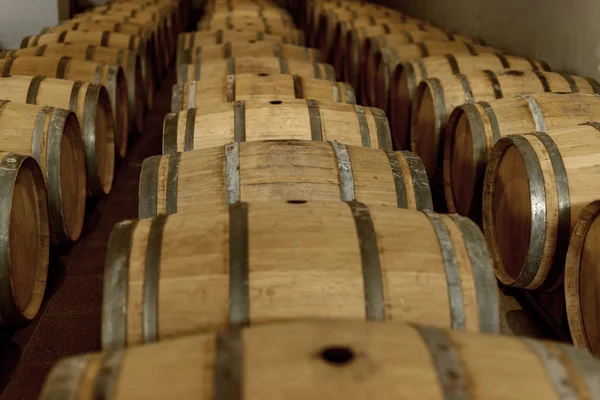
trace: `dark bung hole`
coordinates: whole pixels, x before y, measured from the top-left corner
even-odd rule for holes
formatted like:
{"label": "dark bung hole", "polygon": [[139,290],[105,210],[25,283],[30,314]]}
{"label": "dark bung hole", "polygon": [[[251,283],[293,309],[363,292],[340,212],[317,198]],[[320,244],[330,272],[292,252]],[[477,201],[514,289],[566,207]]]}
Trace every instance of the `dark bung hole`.
{"label": "dark bung hole", "polygon": [[308,202],[305,200],[290,200],[288,201],[287,202],[287,203],[292,204],[305,204]]}
{"label": "dark bung hole", "polygon": [[355,356],[353,352],[349,347],[341,346],[332,346],[326,348],[321,351],[320,356],[321,358],[329,363],[334,365],[341,366],[348,364],[353,360]]}
{"label": "dark bung hole", "polygon": [[274,100],[269,102],[271,103],[269,104],[277,105],[282,104],[282,101],[278,100]]}
{"label": "dark bung hole", "polygon": [[263,77],[269,76],[271,74],[265,73],[259,73],[258,76]]}

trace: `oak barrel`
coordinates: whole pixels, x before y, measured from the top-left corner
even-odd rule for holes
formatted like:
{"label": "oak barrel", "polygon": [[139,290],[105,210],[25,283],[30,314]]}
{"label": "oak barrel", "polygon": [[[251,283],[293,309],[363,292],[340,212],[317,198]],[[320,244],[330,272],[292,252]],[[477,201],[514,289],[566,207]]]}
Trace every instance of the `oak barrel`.
{"label": "oak barrel", "polygon": [[260,32],[266,34],[280,36],[288,42],[294,44],[300,45],[305,43],[304,32],[295,28],[291,25],[287,26],[281,25],[270,25],[269,23],[265,23],[262,19],[258,19],[244,22],[240,20],[233,22],[229,24],[225,21],[216,21],[209,24],[199,24],[197,30],[201,32],[205,31],[225,29],[236,31]]}
{"label": "oak barrel", "polygon": [[334,80],[336,75],[333,67],[329,64],[318,63],[294,60],[287,60],[282,58],[270,57],[240,57],[238,58],[232,58],[216,60],[209,60],[205,62],[190,64],[184,64],[179,67],[177,71],[177,75],[178,83],[184,83],[188,81],[204,79],[210,80],[224,77],[231,74],[248,73],[289,74],[312,78]]}
{"label": "oak barrel", "polygon": [[19,57],[14,58],[0,59],[0,76],[4,77],[12,75],[42,76],[54,78],[84,81],[94,83],[103,84],[107,89],[115,122],[115,141],[118,152],[122,157],[126,156],[129,131],[128,99],[126,78],[120,66],[100,63],[91,61],[76,60],[67,56],[59,57]]}
{"label": "oak barrel", "polygon": [[[481,217],[481,199],[484,176],[490,153],[495,143],[502,137],[519,133],[564,128],[597,119],[600,114],[600,97],[593,95],[573,94],[536,93],[512,98],[463,105],[453,110],[444,138],[443,168],[445,197],[449,210],[479,221]],[[579,78],[576,81],[583,91],[586,83]]]}
{"label": "oak barrel", "polygon": [[[566,93],[571,92],[593,94],[596,89],[600,89],[600,85],[595,81],[562,73],[508,70],[496,73],[490,70],[483,70],[454,75],[443,75],[436,78],[426,79],[419,84],[413,101],[410,136],[412,151],[416,152],[423,160],[430,178],[441,180],[442,157],[443,151],[443,135],[446,131],[450,114],[456,107],[477,101],[490,101],[505,97],[511,97],[523,93],[540,93],[547,92]],[[474,157],[472,152],[468,157]]]}
{"label": "oak barrel", "polygon": [[596,200],[584,208],[580,213],[573,229],[566,258],[564,284],[566,307],[569,327],[574,344],[579,347],[587,349],[598,358],[600,354],[599,330],[597,315],[599,296],[597,288],[599,283],[598,272],[598,234],[599,230],[597,217],[600,210],[600,201]]}
{"label": "oak barrel", "polygon": [[600,176],[600,125],[592,123],[543,133],[539,132],[522,135],[512,135],[504,137],[497,142],[492,151],[484,182],[483,199],[483,224],[488,245],[494,259],[496,275],[502,283],[514,287],[532,289],[552,289],[563,281],[565,261],[571,230],[583,208],[598,197],[598,183]]}
{"label": "oak barrel", "polygon": [[0,303],[0,325],[16,325],[31,321],[37,314],[43,299],[45,289],[49,259],[49,238],[48,205],[43,175],[36,160],[28,156],[7,152],[0,152],[0,220],[0,246],[1,250],[0,267],[2,279],[0,281],[2,296]]}
{"label": "oak barrel", "polygon": [[[224,205],[239,201],[290,200],[299,199],[329,201],[356,200],[370,204],[378,204],[416,209],[433,209],[429,183],[420,159],[410,152],[396,152],[346,145],[335,142],[327,143],[291,140],[238,143],[181,153],[151,157],[144,161],[140,178],[139,193],[139,218],[149,218],[161,214],[202,211],[205,205]],[[238,164],[239,170],[231,168]]]}
{"label": "oak barrel", "polygon": [[108,194],[112,187],[115,163],[114,124],[108,94],[103,86],[87,82],[28,76],[13,76],[0,79],[0,98],[10,100],[15,102],[68,109],[76,114],[80,125],[84,145],[87,177],[87,190],[89,195]]}
{"label": "oak barrel", "polygon": [[213,59],[219,59],[235,57],[254,57],[267,56],[281,58],[288,60],[300,60],[312,62],[320,62],[320,54],[318,49],[263,41],[259,41],[254,43],[242,42],[229,42],[219,45],[209,45],[196,47],[187,52],[178,60],[181,64],[177,64],[177,68],[183,64],[194,64]]}
{"label": "oak barrel", "polygon": [[308,98],[324,101],[355,104],[356,100],[353,88],[348,83],[309,78],[304,78],[298,75],[280,74],[247,74],[228,75],[221,80],[209,80],[191,81],[184,84],[177,84],[173,86],[171,112],[178,112],[192,108],[203,108],[219,103],[243,100],[286,100]]}
{"label": "oak barrel", "polygon": [[[129,124],[131,130],[141,132],[143,128],[143,122],[145,114],[145,105],[144,96],[148,96],[149,100],[148,104],[151,108],[154,89],[152,81],[146,82],[143,77],[141,60],[137,52],[99,46],[73,43],[60,44],[56,43],[29,48],[14,50],[0,51],[0,58],[6,58],[24,56],[30,57],[35,56],[44,56],[57,57],[68,56],[74,59],[94,61],[109,64],[120,65],[125,75],[127,87]],[[151,80],[153,75],[149,75]]]}
{"label": "oak barrel", "polygon": [[157,400],[171,398],[207,400],[226,397],[253,400],[344,398],[350,400],[373,398],[384,400],[413,399],[434,400],[458,398],[521,400],[536,398],[548,400],[571,399],[575,400],[594,399],[600,396],[597,383],[600,378],[600,362],[587,352],[567,344],[539,341],[530,338],[484,335],[409,324],[350,321],[309,321],[243,327],[234,331],[191,336],[161,343],[118,351],[81,355],[60,361],[51,371],[44,384],[40,400],[63,399],[92,400],[99,393],[110,393],[113,400],[138,399]]}
{"label": "oak barrel", "polygon": [[[314,318],[385,320],[404,320],[463,330],[499,333],[498,292],[483,237],[478,227],[467,218],[385,206],[370,206],[357,202],[310,202],[296,200],[287,202],[238,203],[228,206],[208,206],[200,212],[162,215],[152,219],[122,222],[115,227],[108,244],[103,303],[103,348],[116,348],[167,339],[195,332],[220,330],[231,325]],[[123,274],[130,279],[119,279]]]}
{"label": "oak barrel", "polygon": [[410,120],[413,97],[420,82],[424,79],[473,71],[489,69],[495,71],[505,69],[550,71],[550,67],[545,62],[517,57],[486,53],[475,55],[467,53],[460,54],[428,57],[399,64],[395,69],[390,81],[389,96],[389,107],[395,147],[399,149],[406,149],[410,147]]}
{"label": "oak barrel", "polygon": [[265,19],[268,21],[275,21],[282,24],[293,24],[293,19],[289,13],[280,7],[247,8],[238,8],[237,4],[228,9],[221,9],[205,14],[201,21],[205,21],[228,20],[232,21],[250,19]]}
{"label": "oak barrel", "polygon": [[345,144],[387,149],[392,149],[391,135],[387,118],[383,110],[356,105],[317,101],[313,99],[295,99],[291,100],[266,100],[240,101],[218,104],[205,108],[190,109],[177,113],[169,113],[165,118],[163,132],[163,155],[178,151],[186,151],[226,144],[232,142],[285,139],[322,141],[337,140]]}
{"label": "oak barrel", "polygon": [[84,219],[86,199],[86,177],[84,151],[80,128],[76,115],[68,110],[50,107],[14,103],[3,99],[0,103],[0,135],[3,150],[16,153],[30,155],[38,162],[44,175],[48,196],[50,227],[50,234],[53,242],[59,244],[68,243],[78,239],[81,233]]}

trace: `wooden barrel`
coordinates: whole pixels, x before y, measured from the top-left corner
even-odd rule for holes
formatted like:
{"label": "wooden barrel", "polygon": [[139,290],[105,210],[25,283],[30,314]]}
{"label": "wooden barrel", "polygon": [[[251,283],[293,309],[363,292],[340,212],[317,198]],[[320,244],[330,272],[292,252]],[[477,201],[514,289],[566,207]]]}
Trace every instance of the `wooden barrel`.
{"label": "wooden barrel", "polygon": [[209,30],[212,25],[216,23],[220,25],[224,23],[227,25],[237,25],[240,23],[244,23],[247,21],[262,21],[266,27],[273,25],[280,27],[284,27],[295,26],[292,18],[288,12],[280,8],[270,8],[272,9],[249,12],[225,12],[223,11],[206,15],[197,24],[198,30]]}
{"label": "wooden barrel", "polygon": [[499,70],[504,69],[527,70],[538,70],[551,71],[550,67],[545,62],[531,59],[487,53],[476,55],[467,53],[453,54],[442,56],[434,56],[402,63],[397,66],[391,78],[389,92],[389,102],[390,117],[394,138],[395,149],[406,149],[410,147],[409,133],[411,124],[410,119],[412,107],[412,100],[419,84],[423,79],[478,70]]}
{"label": "wooden barrel", "polygon": [[[421,82],[414,97],[411,120],[411,149],[423,159],[430,179],[441,182],[443,146],[443,135],[446,131],[450,114],[458,106],[476,101],[490,101],[504,97],[509,97],[524,93],[533,93],[554,92],[558,93],[577,92],[593,94],[597,88],[600,92],[600,86],[597,82],[576,76],[550,72],[509,70],[497,73],[488,70],[455,75],[448,75],[427,79]],[[475,161],[473,153],[467,151],[467,159],[456,160],[461,165]],[[457,178],[463,181],[465,171],[462,167]],[[464,151],[468,145],[461,143],[457,151]],[[478,165],[485,168],[480,162],[474,162],[472,166]],[[469,176],[474,176],[472,171],[468,171]]]}
{"label": "wooden barrel", "polygon": [[495,48],[458,41],[427,41],[423,42],[410,44],[405,44],[383,48],[376,52],[373,58],[367,57],[365,61],[362,87],[364,91],[361,93],[363,101],[387,110],[389,106],[389,93],[390,79],[396,67],[401,63],[415,60],[426,57],[466,53],[473,55],[498,52]]}
{"label": "wooden barrel", "polygon": [[46,44],[55,43],[67,43],[90,44],[105,47],[112,47],[120,49],[138,52],[142,60],[143,66],[150,65],[156,72],[157,61],[154,52],[153,46],[148,44],[146,40],[138,36],[106,31],[101,32],[97,31],[66,31],[59,33],[51,33],[34,36],[28,36],[24,38],[21,44],[21,48],[36,47]]}
{"label": "wooden barrel", "polygon": [[169,113],[165,118],[163,132],[163,154],[222,145],[233,142],[286,139],[324,141],[336,140],[345,144],[386,149],[392,149],[391,135],[387,118],[383,110],[356,105],[317,101],[313,99],[294,99],[292,100],[270,100],[240,101],[218,104],[205,108],[188,109],[179,113]]}
{"label": "wooden barrel", "polygon": [[43,46],[14,50],[0,51],[0,58],[6,58],[24,56],[30,57],[35,56],[43,56],[58,57],[67,56],[75,59],[95,61],[110,64],[120,65],[125,75],[127,87],[128,103],[128,109],[130,130],[141,132],[143,128],[143,122],[145,114],[145,106],[144,97],[145,91],[152,102],[154,89],[152,81],[144,82],[140,57],[136,52],[106,47],[73,43],[61,44],[46,44]]}
{"label": "wooden barrel", "polygon": [[173,86],[171,112],[178,112],[192,108],[202,108],[225,102],[232,102],[242,100],[287,100],[308,98],[323,101],[356,104],[356,99],[353,88],[347,83],[308,78],[304,78],[297,75],[281,74],[239,74],[235,75],[228,75],[221,80],[209,80],[191,81],[184,84],[177,84]]}
{"label": "wooden barrel", "polygon": [[290,60],[299,60],[313,62],[321,62],[319,50],[313,48],[262,41],[253,43],[243,42],[229,42],[219,45],[200,46],[192,49],[188,52],[184,52],[182,57],[177,61],[181,63],[176,65],[178,69],[180,65],[200,63],[210,60],[216,59],[244,57],[261,57],[265,56],[274,57]]}
{"label": "wooden barrel", "polygon": [[225,22],[216,22],[208,24],[199,24],[197,30],[202,32],[207,31],[223,30],[224,29],[241,32],[242,31],[257,32],[261,32],[265,34],[280,36],[288,42],[292,44],[303,45],[305,42],[304,32],[293,27],[292,25],[288,26],[270,25],[260,19],[244,22],[240,21],[229,24]]}
{"label": "wooden barrel", "polygon": [[[325,201],[357,200],[362,202],[415,209],[433,209],[429,184],[420,159],[409,152],[396,152],[346,145],[336,142],[324,143],[298,140],[284,141],[274,140],[231,144],[205,149],[148,158],[143,163],[139,189],[140,196],[139,213],[140,218],[149,218],[161,214],[171,214],[177,212],[192,213],[203,210],[206,205],[224,205],[239,201],[292,200],[300,198],[308,200]],[[240,170],[230,170],[230,163],[240,166]],[[234,186],[228,189],[222,182],[233,182]],[[203,185],[192,184],[201,180]]]}
{"label": "wooden barrel", "polygon": [[0,59],[0,76],[20,75],[52,77],[62,79],[77,80],[103,84],[107,89],[115,122],[115,141],[118,152],[122,157],[126,156],[129,131],[128,100],[126,78],[120,66],[80,60],[75,60],[67,56],[61,57],[20,57],[4,59]]}
{"label": "wooden barrel", "polygon": [[492,151],[484,182],[482,219],[488,245],[495,262],[494,267],[499,280],[509,286],[531,289],[550,289],[562,283],[565,261],[571,230],[583,208],[598,197],[596,187],[599,178],[600,142],[599,124],[590,124],[552,131],[548,134],[540,132],[523,135],[510,135],[499,140]]}
{"label": "wooden barrel", "polygon": [[[346,35],[345,45],[340,46],[346,50],[343,60],[345,66],[344,71],[344,80],[349,82],[356,88],[362,81],[362,77],[361,73],[365,72],[364,67],[364,61],[370,54],[374,54],[382,48],[404,44],[416,43],[433,40],[453,40],[476,44],[486,45],[483,41],[479,39],[467,36],[444,31],[425,31],[421,30],[411,31],[405,31],[405,25],[382,25],[384,24],[356,29],[350,29]],[[334,67],[337,67],[334,62]]]}
{"label": "wooden barrel", "polygon": [[[310,202],[296,200],[287,202],[238,203],[228,206],[208,206],[200,212],[163,215],[150,219],[122,222],[115,227],[108,244],[103,301],[103,343],[105,348],[116,348],[163,340],[195,332],[220,330],[234,324],[259,323],[324,318],[411,321],[469,331],[499,332],[499,313],[497,288],[482,234],[476,225],[466,218],[386,206],[370,206],[357,202]],[[129,276],[129,280],[119,279],[119,275]],[[427,280],[418,280],[418,276],[427,276]]]}
{"label": "wooden barrel", "polygon": [[37,314],[42,302],[45,290],[49,259],[49,230],[47,197],[43,175],[36,160],[28,156],[7,152],[0,152],[0,206],[3,210],[0,214],[0,229],[2,239],[0,245],[3,254],[0,264],[2,275],[0,284],[3,295],[0,304],[0,325],[18,325],[32,320]]}
{"label": "wooden barrel", "polygon": [[[600,113],[600,98],[594,95],[574,94],[543,94],[538,93],[516,97],[464,105],[456,108],[451,115],[444,139],[443,167],[445,196],[449,211],[470,217],[476,221],[481,220],[481,200],[484,176],[490,153],[496,142],[502,137],[519,133],[563,128],[596,119]],[[577,78],[578,86],[583,89],[586,84]]]}
{"label": "wooden barrel", "polygon": [[599,331],[597,317],[598,291],[597,253],[598,223],[598,213],[600,209],[600,202],[596,200],[588,205],[581,211],[573,229],[566,258],[564,280],[564,285],[568,323],[573,341],[576,346],[587,349],[598,358],[600,350],[598,335]]}
{"label": "wooden barrel", "polygon": [[293,19],[290,14],[290,13],[278,6],[266,6],[262,7],[258,5],[254,5],[248,8],[245,4],[242,8],[237,4],[227,7],[213,10],[212,12],[205,13],[206,17],[202,18],[205,19],[220,20],[230,18],[234,20],[241,18],[265,18],[268,20],[278,20],[282,23],[293,23]]}
{"label": "wooden barrel", "polygon": [[84,151],[80,128],[76,115],[68,110],[49,107],[14,103],[2,99],[0,106],[0,138],[2,138],[2,148],[11,152],[30,155],[38,162],[43,172],[48,193],[48,200],[50,224],[50,234],[53,242],[59,244],[68,243],[78,239],[81,233],[84,219],[86,198],[86,176]]}
{"label": "wooden barrel", "polygon": [[222,79],[228,75],[246,73],[286,74],[297,75],[304,77],[335,81],[335,69],[329,64],[318,63],[295,60],[287,60],[282,58],[272,57],[241,57],[237,58],[233,58],[214,60],[192,64],[184,64],[179,67],[177,71],[177,82],[181,84],[189,81],[205,79],[210,80]]}
{"label": "wooden barrel", "polygon": [[115,159],[114,124],[108,93],[102,85],[79,81],[26,76],[13,76],[0,79],[0,98],[23,103],[67,109],[75,113],[79,121],[84,145],[87,176],[87,190],[89,195],[108,194],[112,187],[114,173]]}
{"label": "wooden barrel", "polygon": [[415,398],[426,400],[461,398],[528,400],[532,395],[546,400],[596,398],[600,395],[597,383],[600,378],[600,362],[587,352],[567,344],[539,341],[528,338],[477,334],[409,324],[350,321],[311,321],[240,327],[228,332],[195,335],[149,346],[135,347],[121,351],[81,355],[60,361],[51,371],[44,384],[39,400],[66,399],[92,400],[97,392],[110,393],[113,400],[121,400],[140,397],[150,400],[174,397],[207,400],[227,394],[233,398],[263,399],[268,400],[302,398],[327,399],[337,396],[350,400],[366,399],[376,395],[378,399]]}

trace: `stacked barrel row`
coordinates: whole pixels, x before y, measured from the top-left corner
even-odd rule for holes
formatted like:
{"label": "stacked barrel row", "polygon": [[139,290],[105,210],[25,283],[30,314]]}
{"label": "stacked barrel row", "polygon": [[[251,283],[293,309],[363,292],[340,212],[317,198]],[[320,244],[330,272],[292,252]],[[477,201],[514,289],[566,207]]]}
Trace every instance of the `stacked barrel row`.
{"label": "stacked barrel row", "polygon": [[[58,364],[48,377],[41,398],[211,398],[228,399],[335,398],[497,398],[529,399],[536,396],[550,399],[598,397],[599,364],[587,353],[565,345],[481,335],[500,333],[500,310],[494,269],[481,230],[467,216],[434,213],[427,169],[415,153],[393,150],[392,135],[385,110],[357,104],[355,91],[334,66],[320,62],[344,46],[336,43],[338,20],[346,19],[353,26],[371,27],[383,18],[410,31],[431,25],[365,2],[307,1],[307,26],[319,25],[318,34],[298,30],[289,13],[267,0],[209,0],[196,32],[180,34],[177,45],[177,84],[173,89],[172,113],[166,115],[163,131],[163,154],[144,160],[139,185],[139,220],[121,222],[114,228],[109,242],[105,274],[102,341],[105,352],[68,359]],[[307,38],[314,47],[301,47]]]}
{"label": "stacked barrel row", "polygon": [[0,51],[0,175],[2,184],[0,229],[2,233],[2,300],[0,304],[0,320],[2,325],[16,325],[32,320],[39,310],[44,294],[48,269],[50,242],[57,245],[67,245],[79,240],[84,224],[87,199],[108,194],[112,188],[116,156],[125,157],[129,136],[141,132],[145,113],[152,107],[152,95],[175,50],[175,38],[182,24],[178,1],[132,0],[110,3],[45,30],[38,35],[24,38],[20,49]]}
{"label": "stacked barrel row", "polygon": [[600,172],[598,147],[600,112],[600,86],[594,78],[553,71],[546,62],[509,55],[476,39],[441,29],[420,21],[406,31],[390,13],[372,17],[340,2],[332,2],[305,18],[306,26],[320,39],[322,53],[333,63],[344,67],[336,70],[358,85],[357,96],[364,104],[382,108],[390,117],[395,150],[411,150],[423,160],[430,182],[436,208],[469,217],[482,226],[498,279],[502,284],[521,289],[547,292],[564,291],[570,331],[575,344],[600,355],[600,328],[597,317],[598,257],[592,247],[600,190],[597,184]]}

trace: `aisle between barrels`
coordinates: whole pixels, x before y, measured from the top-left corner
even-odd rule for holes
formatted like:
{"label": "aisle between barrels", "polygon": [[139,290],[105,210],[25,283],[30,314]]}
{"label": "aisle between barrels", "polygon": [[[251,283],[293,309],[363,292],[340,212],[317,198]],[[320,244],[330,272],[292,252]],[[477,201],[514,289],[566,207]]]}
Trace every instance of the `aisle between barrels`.
{"label": "aisle between barrels", "polygon": [[138,181],[142,163],[146,157],[160,153],[163,121],[165,114],[170,111],[171,88],[175,81],[175,75],[172,70],[164,80],[155,102],[154,108],[146,118],[143,134],[135,138],[126,159],[121,161],[116,171],[113,189],[109,196],[88,205],[86,221],[81,239],[72,246],[52,247],[48,284],[44,302],[36,319],[29,325],[17,331],[6,329],[0,329],[0,399],[5,400],[33,400],[37,398],[45,376],[56,361],[64,357],[100,350],[101,316],[103,273],[106,247],[110,233],[115,223],[125,219],[137,218],[138,194]]}

